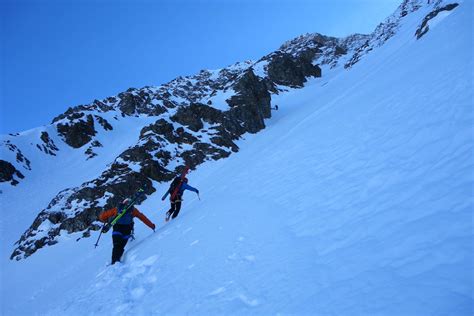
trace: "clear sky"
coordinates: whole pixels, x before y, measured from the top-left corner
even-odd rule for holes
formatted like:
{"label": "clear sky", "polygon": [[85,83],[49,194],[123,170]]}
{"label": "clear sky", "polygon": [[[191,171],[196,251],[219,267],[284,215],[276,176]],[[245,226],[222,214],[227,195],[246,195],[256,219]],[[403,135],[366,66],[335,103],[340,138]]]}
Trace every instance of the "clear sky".
{"label": "clear sky", "polygon": [[0,134],[16,132],[48,124],[56,116],[64,112],[68,107],[83,104],[117,94],[131,87],[139,88],[148,85],[159,85],[169,81],[180,75],[192,75],[203,69],[218,69],[238,61],[255,60],[275,50],[284,42],[301,34],[315,32],[333,36],[344,36],[354,33],[369,33],[386,17],[393,12],[403,0],[159,0],[81,0],[0,0],[1,41],[0,88]]}

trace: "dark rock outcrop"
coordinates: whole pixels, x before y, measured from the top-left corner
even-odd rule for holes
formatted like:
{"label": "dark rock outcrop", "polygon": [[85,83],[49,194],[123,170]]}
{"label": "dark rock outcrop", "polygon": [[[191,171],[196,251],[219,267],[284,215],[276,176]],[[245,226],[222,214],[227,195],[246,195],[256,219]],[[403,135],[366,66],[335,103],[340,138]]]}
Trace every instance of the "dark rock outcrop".
{"label": "dark rock outcrop", "polygon": [[76,120],[70,123],[62,124],[61,123],[57,124],[57,128],[58,132],[63,138],[65,142],[69,145],[74,148],[79,148],[91,141],[92,137],[96,135],[96,131],[94,125],[94,119],[92,115],[87,115],[85,120],[82,119],[83,115],[79,116],[77,122]]}
{"label": "dark rock outcrop", "polygon": [[279,85],[283,85],[291,87],[303,87],[307,77],[321,77],[321,68],[312,64],[313,59],[317,52],[317,50],[308,50],[296,58],[295,58],[288,54],[280,53],[275,53],[272,57],[268,65],[268,76],[271,81]]}
{"label": "dark rock outcrop", "polygon": [[113,126],[105,119],[100,116],[96,115],[94,116],[99,123],[106,131],[113,130]]}
{"label": "dark rock outcrop", "polygon": [[6,161],[2,160],[0,160],[0,182],[10,182],[11,185],[16,185],[19,183],[15,178],[15,176],[21,179],[25,178],[24,177],[12,164]]}
{"label": "dark rock outcrop", "polygon": [[179,108],[175,115],[171,117],[171,120],[178,123],[188,127],[191,131],[197,132],[203,128],[203,121],[213,124],[222,123],[223,121],[223,112],[207,105],[195,103],[192,103],[188,106]]}
{"label": "dark rock outcrop", "polygon": [[87,160],[88,160],[97,156],[98,155],[94,152],[94,148],[103,147],[103,146],[99,141],[95,140],[93,141],[92,141],[90,145],[86,151],[85,152],[86,156],[87,154]]}
{"label": "dark rock outcrop", "polygon": [[84,116],[84,113],[80,112],[82,111],[87,111],[88,107],[83,105],[79,105],[75,107],[69,107],[67,111],[60,115],[59,115],[53,119],[51,123],[53,124],[62,120],[66,119],[71,121],[80,118]]}
{"label": "dark rock outcrop", "polygon": [[228,99],[227,102],[231,107],[228,116],[231,121],[238,122],[243,126],[245,132],[256,133],[265,128],[264,119],[271,117],[271,96],[264,81],[255,75],[252,69],[248,69],[245,73],[236,83],[233,87],[237,94]]}
{"label": "dark rock outcrop", "polygon": [[121,93],[117,96],[121,99],[118,103],[118,107],[123,115],[128,115],[128,116],[140,114],[146,114],[152,116],[158,116],[166,111],[164,107],[159,105],[152,105],[152,96],[144,90],[140,90],[133,88],[129,88],[126,93]]}
{"label": "dark rock outcrop", "polygon": [[428,26],[429,21],[436,17],[440,12],[446,11],[450,11],[457,7],[460,4],[456,3],[452,3],[445,6],[436,9],[426,15],[421,24],[416,31],[415,35],[417,39],[419,39],[426,34],[429,30],[429,24]]}
{"label": "dark rock outcrop", "polygon": [[48,133],[44,131],[41,134],[40,138],[43,142],[42,146],[38,145],[37,146],[39,149],[47,154],[54,156],[56,156],[56,152],[60,150],[58,148],[55,144],[54,141],[50,138]]}
{"label": "dark rock outcrop", "polygon": [[15,154],[15,158],[17,163],[22,165],[22,167],[26,170],[31,170],[31,163],[29,159],[25,157],[19,148],[15,145],[10,142],[10,140],[5,140],[4,145],[7,149]]}
{"label": "dark rock outcrop", "polygon": [[175,142],[175,136],[173,132],[174,130],[173,125],[166,120],[164,119],[159,119],[154,123],[147,126],[142,129],[140,133],[140,138],[143,139],[147,134],[149,135],[150,134],[159,135],[158,137],[165,139],[171,142]]}

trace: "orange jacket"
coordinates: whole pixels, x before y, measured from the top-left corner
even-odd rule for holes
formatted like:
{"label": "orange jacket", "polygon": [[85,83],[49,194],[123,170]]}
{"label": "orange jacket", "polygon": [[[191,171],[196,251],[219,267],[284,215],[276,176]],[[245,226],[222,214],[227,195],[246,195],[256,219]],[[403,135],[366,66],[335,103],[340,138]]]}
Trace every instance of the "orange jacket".
{"label": "orange jacket", "polygon": [[[132,211],[132,216],[138,218],[145,224],[149,227],[154,230],[156,226],[142,213],[137,209],[135,207]],[[118,212],[116,207],[111,209],[110,209],[103,212],[99,215],[99,220],[103,222],[106,222],[110,217],[114,217],[116,216]]]}

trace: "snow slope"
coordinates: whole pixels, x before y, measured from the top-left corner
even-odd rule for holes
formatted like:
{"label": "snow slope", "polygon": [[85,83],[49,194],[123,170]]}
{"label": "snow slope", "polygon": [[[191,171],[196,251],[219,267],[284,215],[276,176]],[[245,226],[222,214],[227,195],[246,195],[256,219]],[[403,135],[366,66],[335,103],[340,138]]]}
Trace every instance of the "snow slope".
{"label": "snow slope", "polygon": [[18,263],[2,258],[2,312],[7,315],[178,315],[182,314],[201,315],[470,315],[474,314],[473,273],[474,234],[473,229],[474,185],[472,21],[473,3],[467,0],[450,14],[439,18],[426,35],[416,41],[415,30],[428,11],[421,9],[408,18],[393,38],[366,56],[349,71],[334,69],[332,74],[310,81],[304,89],[287,91],[271,101],[280,107],[260,134],[247,136],[239,145],[241,151],[227,159],[205,164],[189,176],[190,184],[201,190],[201,201],[192,193],[186,193],[182,212],[176,220],[163,226],[162,222],[167,205],[160,200],[164,187],[138,207],[160,226],[155,234],[137,221],[137,239],[128,245],[123,264],[107,267],[111,250],[111,235],[104,236],[98,249],[93,248],[95,237],[80,243],[74,243],[74,235],[62,236],[70,239]]}

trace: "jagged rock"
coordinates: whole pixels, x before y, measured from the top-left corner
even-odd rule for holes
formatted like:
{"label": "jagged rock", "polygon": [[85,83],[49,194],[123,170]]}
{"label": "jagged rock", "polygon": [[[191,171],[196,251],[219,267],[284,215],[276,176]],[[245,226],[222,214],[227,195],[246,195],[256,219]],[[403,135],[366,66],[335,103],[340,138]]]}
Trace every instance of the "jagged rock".
{"label": "jagged rock", "polygon": [[[340,57],[351,53],[365,42],[371,35],[355,34],[342,38],[338,38],[327,36],[317,33],[312,33],[300,36],[283,44],[277,52],[289,55],[294,59],[296,63],[301,63],[296,59],[302,58],[314,65],[328,65],[332,68],[336,67],[339,63],[341,59]],[[268,61],[269,61],[275,53],[273,53],[262,59]]]}
{"label": "jagged rock", "polygon": [[29,170],[31,170],[31,164],[30,160],[25,157],[19,149],[17,152],[16,158],[17,162],[23,163],[27,166],[25,168]]}
{"label": "jagged rock", "polygon": [[79,111],[87,110],[87,106],[80,105],[73,108],[71,107],[70,106],[66,112],[56,117],[52,120],[52,124],[64,119],[67,119],[71,121],[78,119],[84,116],[84,113],[83,113]]}
{"label": "jagged rock", "polygon": [[182,127],[178,127],[175,132],[177,139],[179,139],[180,143],[189,144],[193,144],[198,141],[198,138],[195,137],[189,133],[185,131],[186,130]]}
{"label": "jagged rock", "polygon": [[128,115],[146,114],[150,115],[157,116],[167,111],[163,106],[151,104],[152,98],[149,93],[141,90],[137,92],[137,89],[132,88],[127,90],[127,92],[118,94],[120,101],[118,104],[119,109],[121,110],[123,114]]}
{"label": "jagged rock", "polygon": [[149,152],[148,153],[148,149],[152,149],[146,145],[153,146],[156,144],[149,142],[143,146],[135,146],[124,151],[119,157],[123,159],[125,161],[136,162],[140,162],[151,158],[151,156]]}
{"label": "jagged rock", "polygon": [[25,178],[24,177],[23,174],[16,169],[12,164],[6,161],[2,160],[0,160],[0,182],[9,182],[13,185],[17,185],[19,182],[13,177],[15,176],[21,179]]}
{"label": "jagged rock", "polygon": [[223,121],[223,112],[207,105],[203,104],[192,103],[186,107],[180,107],[175,115],[171,117],[172,121],[173,121],[186,126],[192,131],[196,132],[203,128],[203,121],[213,124],[218,123]]}
{"label": "jagged rock", "polygon": [[232,107],[228,112],[228,117],[230,120],[240,122],[246,132],[255,133],[265,128],[264,119],[271,117],[271,97],[266,87],[265,82],[255,75],[252,69],[248,69],[232,88],[238,93],[226,101]]}
{"label": "jagged rock", "polygon": [[205,161],[206,159],[206,154],[200,150],[196,148],[196,149],[186,151],[182,154],[182,158],[187,162],[187,164],[190,168],[194,168]]}
{"label": "jagged rock", "polygon": [[121,93],[117,96],[121,99],[119,103],[119,107],[122,112],[123,113],[127,115],[132,115],[136,113],[137,109],[141,107],[144,102],[144,100],[139,96],[133,94],[133,89],[128,89],[126,93]]}
{"label": "jagged rock", "polygon": [[[94,100],[92,104],[92,105],[100,111],[103,112],[107,112],[113,110],[113,106],[109,105],[112,104],[113,104],[117,102],[116,98],[112,97],[110,97],[104,100],[105,102],[97,100]],[[95,117],[99,117],[101,116],[97,116]]]}
{"label": "jagged rock", "polygon": [[85,152],[86,155],[88,156],[87,159],[88,160],[97,156],[97,154],[93,151],[92,147],[89,147]]}
{"label": "jagged rock", "polygon": [[113,130],[113,128],[111,124],[105,119],[100,116],[96,115],[95,116],[95,117],[99,123],[106,131]]}
{"label": "jagged rock", "polygon": [[202,118],[197,115],[195,115],[194,111],[188,107],[181,107],[177,112],[171,119],[174,121],[186,126],[191,130],[195,132],[196,132],[203,128],[204,124],[203,126]]}
{"label": "jagged rock", "polygon": [[312,60],[316,54],[317,50],[308,50],[299,57],[295,59],[291,55],[283,53],[275,53],[272,57],[268,65],[267,71],[270,80],[276,84],[294,87],[302,87],[306,81],[306,77],[321,77],[321,68],[312,64]]}
{"label": "jagged rock", "polygon": [[362,41],[361,45],[356,45],[355,53],[351,57],[344,66],[346,68],[350,68],[355,64],[365,55],[374,49],[381,46],[396,33],[400,26],[402,19],[409,14],[418,10],[424,5],[432,5],[437,6],[441,1],[431,1],[413,0],[404,0],[394,13],[387,18],[384,22],[379,24],[371,34],[358,39]]}
{"label": "jagged rock", "polygon": [[351,67],[355,64],[361,59],[363,55],[367,53],[373,49],[374,48],[370,47],[370,43],[368,39],[367,41],[365,41],[363,45],[358,48],[355,53],[351,58],[345,65],[344,67],[346,68],[350,68]]}
{"label": "jagged rock", "polygon": [[[301,53],[296,61],[298,67],[305,78],[304,79],[303,83],[306,82],[306,78],[313,77],[321,77],[322,73],[321,68],[317,65],[313,65],[313,61],[315,57],[317,52],[315,50],[309,49]],[[345,54],[346,50],[336,45],[334,54],[339,57],[341,55]]]}
{"label": "jagged rock", "polygon": [[142,166],[140,172],[151,179],[152,179],[159,182],[165,182],[170,180],[172,173],[170,172],[165,168],[158,162],[152,159],[148,159],[142,163]]}
{"label": "jagged rock", "polygon": [[172,156],[169,151],[163,150],[158,150],[154,155],[154,156],[157,160],[162,162],[162,165],[168,165],[172,158]]}
{"label": "jagged rock", "polygon": [[102,147],[104,146],[99,142],[100,141],[94,140],[90,145],[88,148],[85,152],[85,153],[88,157],[87,160],[88,160],[97,156],[97,153],[94,152],[93,148]]}
{"label": "jagged rock", "polygon": [[[205,157],[209,157],[215,160],[226,158],[230,155],[230,152],[228,152],[220,148],[217,148],[207,143],[197,143],[193,146],[196,150],[195,158],[199,156],[199,154],[203,154]],[[198,163],[203,163],[205,159]]]}
{"label": "jagged rock", "polygon": [[210,139],[212,143],[216,144],[218,146],[222,147],[226,147],[230,148],[233,152],[238,152],[239,149],[237,145],[230,139],[225,137],[219,136],[215,137],[213,137]]}
{"label": "jagged rock", "polygon": [[95,140],[91,143],[92,148],[93,147],[103,147],[103,146],[99,141]]}
{"label": "jagged rock", "polygon": [[50,138],[48,133],[44,131],[41,134],[40,138],[43,142],[42,146],[37,145],[39,149],[50,155],[56,156],[56,152],[59,151],[59,150],[52,139]]}
{"label": "jagged rock", "polygon": [[87,115],[86,120],[78,120],[77,122],[70,124],[57,124],[57,129],[59,134],[63,137],[65,142],[69,145],[74,148],[79,148],[88,143],[96,133],[94,126],[94,119],[92,115]]}
{"label": "jagged rock", "polygon": [[140,133],[140,138],[142,138],[146,137],[146,135],[150,133],[154,135],[159,135],[160,138],[165,139],[172,143],[176,143],[176,138],[174,134],[174,129],[173,125],[164,119],[159,119],[154,123],[143,128]]}
{"label": "jagged rock", "polygon": [[17,146],[13,144],[8,140],[4,142],[5,147],[10,151],[16,153],[16,162],[22,164],[24,169],[28,170],[31,170],[31,164],[30,160],[25,157]]}
{"label": "jagged rock", "polygon": [[443,7],[435,9],[435,10],[426,15],[422,22],[422,23],[418,28],[415,34],[417,39],[419,39],[429,31],[429,27],[428,22],[432,19],[436,17],[440,12],[445,11],[450,11],[457,7],[460,4],[456,3],[452,3]]}

